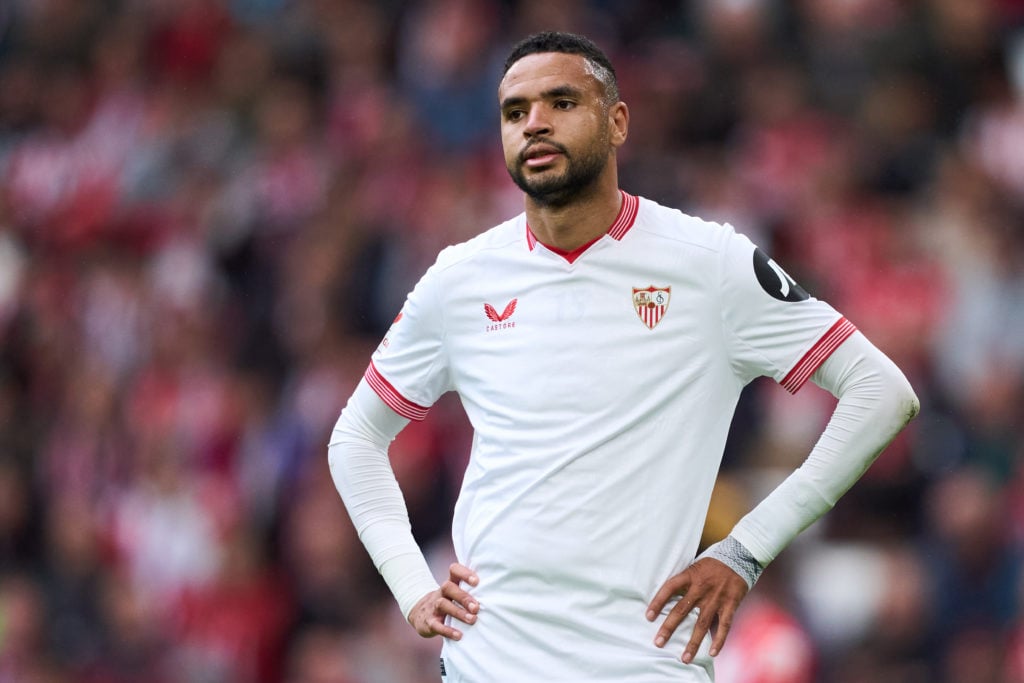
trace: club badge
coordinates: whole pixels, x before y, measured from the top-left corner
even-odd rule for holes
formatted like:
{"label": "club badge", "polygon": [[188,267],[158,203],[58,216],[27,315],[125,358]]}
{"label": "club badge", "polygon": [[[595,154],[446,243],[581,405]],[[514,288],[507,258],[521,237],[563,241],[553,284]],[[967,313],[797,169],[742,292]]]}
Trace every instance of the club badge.
{"label": "club badge", "polygon": [[633,305],[641,321],[650,329],[654,329],[665,315],[669,304],[671,293],[671,287],[656,287],[652,285],[645,288],[632,288]]}

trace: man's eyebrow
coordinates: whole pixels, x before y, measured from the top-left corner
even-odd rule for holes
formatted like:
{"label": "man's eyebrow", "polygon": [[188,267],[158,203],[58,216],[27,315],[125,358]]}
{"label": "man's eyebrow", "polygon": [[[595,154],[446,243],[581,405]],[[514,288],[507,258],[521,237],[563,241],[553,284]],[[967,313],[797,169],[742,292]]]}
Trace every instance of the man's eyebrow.
{"label": "man's eyebrow", "polygon": [[501,102],[500,107],[502,111],[511,107],[523,104],[527,102],[527,98],[519,96],[515,97],[510,97],[506,98]]}
{"label": "man's eyebrow", "polygon": [[542,95],[542,99],[547,99],[547,100],[565,97],[581,98],[583,94],[583,90],[567,85],[562,85],[544,92]]}
{"label": "man's eyebrow", "polygon": [[[583,95],[583,91],[570,85],[563,85],[541,92],[540,99],[545,100],[550,100],[564,97],[581,98]],[[499,107],[504,110],[514,106],[521,105],[528,101],[527,97],[517,96],[504,98]]]}

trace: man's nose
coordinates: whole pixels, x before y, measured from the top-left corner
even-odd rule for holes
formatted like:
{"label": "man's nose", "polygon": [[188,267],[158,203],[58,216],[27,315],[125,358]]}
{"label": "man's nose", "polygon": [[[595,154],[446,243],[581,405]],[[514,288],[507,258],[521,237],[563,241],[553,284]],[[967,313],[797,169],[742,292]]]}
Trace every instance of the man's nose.
{"label": "man's nose", "polygon": [[543,107],[535,106],[530,109],[524,131],[524,135],[529,138],[541,135],[549,135],[551,132],[551,126],[549,118],[547,117]]}

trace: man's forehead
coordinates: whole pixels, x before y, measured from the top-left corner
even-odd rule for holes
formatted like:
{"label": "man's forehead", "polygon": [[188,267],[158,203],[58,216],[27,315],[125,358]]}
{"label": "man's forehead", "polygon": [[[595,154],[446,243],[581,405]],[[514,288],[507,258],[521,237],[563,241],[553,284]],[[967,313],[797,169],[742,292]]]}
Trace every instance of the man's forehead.
{"label": "man's forehead", "polygon": [[552,52],[527,55],[514,63],[502,79],[498,89],[499,99],[520,91],[529,90],[535,87],[542,91],[552,85],[570,85],[583,89],[591,88],[600,89],[600,84],[587,67],[584,57],[580,55]]}

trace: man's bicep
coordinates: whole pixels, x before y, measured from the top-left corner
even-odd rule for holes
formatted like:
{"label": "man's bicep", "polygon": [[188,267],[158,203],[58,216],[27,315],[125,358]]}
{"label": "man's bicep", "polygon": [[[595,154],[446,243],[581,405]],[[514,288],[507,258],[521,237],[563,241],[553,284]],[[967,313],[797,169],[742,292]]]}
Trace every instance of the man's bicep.
{"label": "man's bicep", "polygon": [[329,446],[333,446],[346,438],[357,438],[385,449],[410,420],[397,412],[376,392],[364,378],[360,381],[338,419],[333,430]]}

